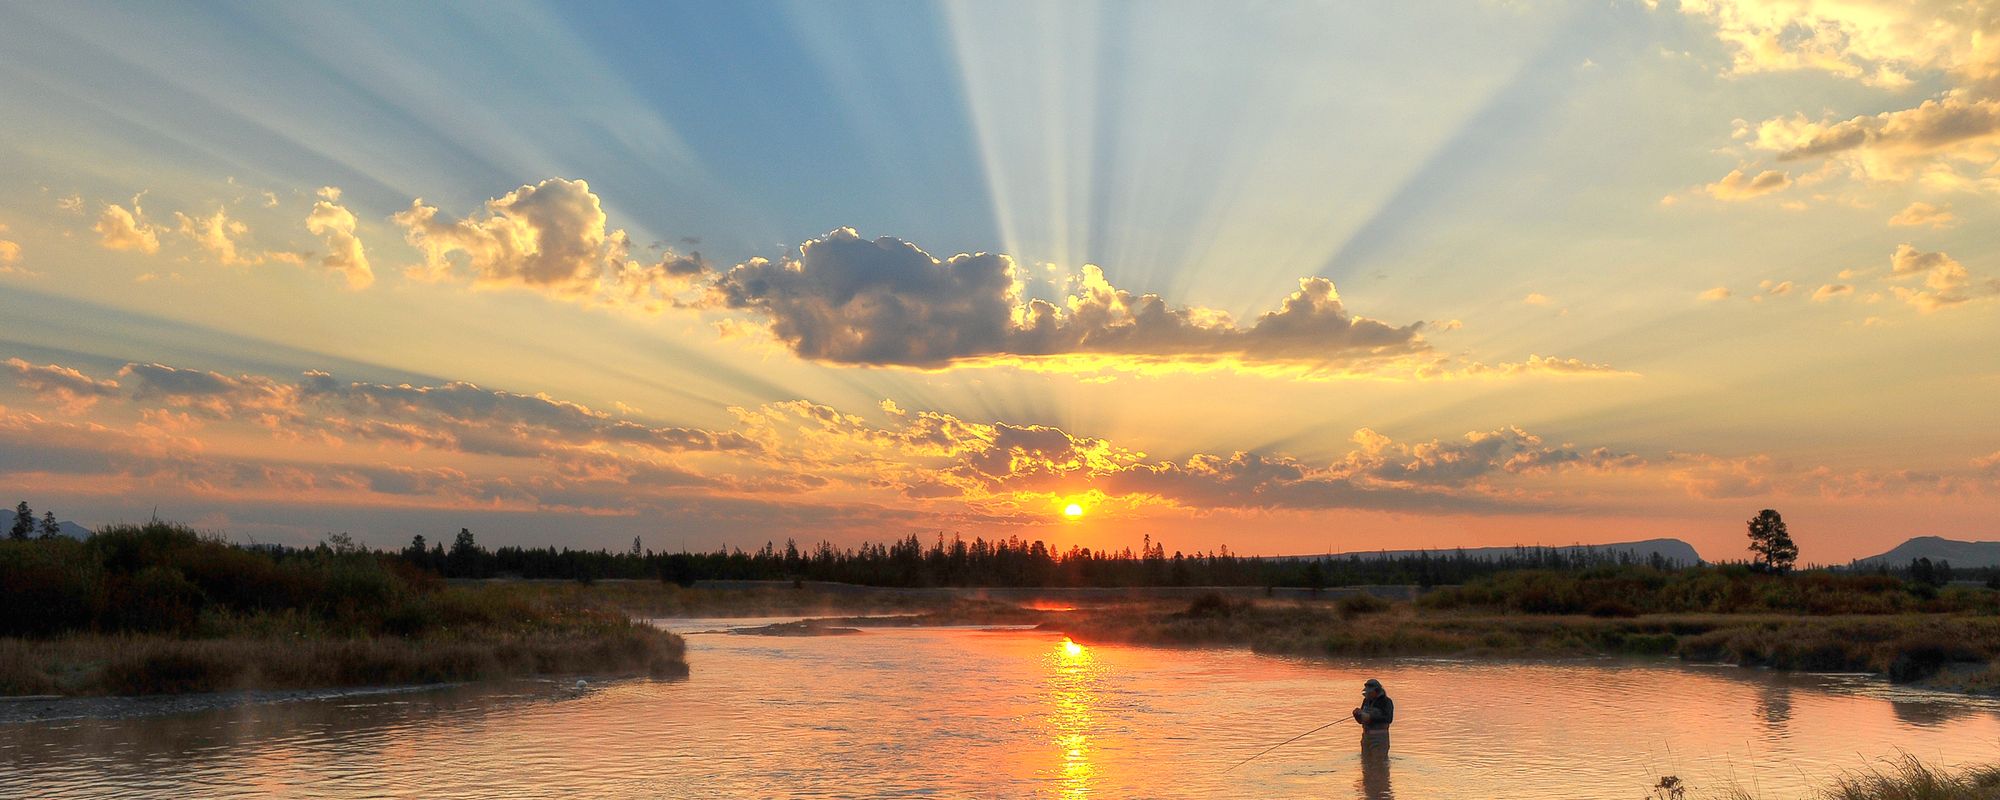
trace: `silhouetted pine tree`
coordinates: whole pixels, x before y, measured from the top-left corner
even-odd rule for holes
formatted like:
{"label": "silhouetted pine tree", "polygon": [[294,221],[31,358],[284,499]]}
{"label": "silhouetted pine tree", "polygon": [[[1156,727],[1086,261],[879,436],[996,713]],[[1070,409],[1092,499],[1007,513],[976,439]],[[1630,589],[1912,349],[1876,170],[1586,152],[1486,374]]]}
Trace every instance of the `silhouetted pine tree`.
{"label": "silhouetted pine tree", "polygon": [[31,509],[25,501],[21,501],[17,506],[16,513],[9,535],[12,540],[27,540],[34,529],[34,517]]}
{"label": "silhouetted pine tree", "polygon": [[1758,569],[1782,574],[1792,569],[1798,556],[1798,549],[1789,536],[1787,527],[1778,511],[1764,508],[1758,515],[1747,522],[1749,542],[1749,548],[1753,555],[1753,566]]}

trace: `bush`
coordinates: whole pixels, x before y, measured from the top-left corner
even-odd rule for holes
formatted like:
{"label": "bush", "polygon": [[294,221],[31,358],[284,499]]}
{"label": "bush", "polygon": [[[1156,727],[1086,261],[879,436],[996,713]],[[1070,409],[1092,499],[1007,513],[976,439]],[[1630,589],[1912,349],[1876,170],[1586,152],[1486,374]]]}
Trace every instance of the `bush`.
{"label": "bush", "polygon": [[22,541],[0,540],[0,604],[0,636],[46,636],[87,627],[92,623],[98,603],[102,573],[80,544],[72,540],[61,539],[46,541]]}
{"label": "bush", "polygon": [[1639,616],[1639,610],[1629,603],[1618,600],[1602,600],[1591,605],[1587,612],[1590,616],[1600,618],[1627,618]]}
{"label": "bush", "polygon": [[1217,592],[1208,592],[1195,597],[1183,615],[1190,618],[1208,618],[1229,617],[1240,608],[1249,605],[1245,603],[1233,602]]}
{"label": "bush", "polygon": [[125,631],[171,633],[183,633],[191,630],[206,601],[203,591],[174,567],[146,566],[128,579],[122,577],[113,581],[110,604],[105,617],[108,628]]}
{"label": "bush", "polygon": [[1356,592],[1340,599],[1336,604],[1336,611],[1342,619],[1350,619],[1365,614],[1382,612],[1391,608],[1391,602],[1364,592]]}

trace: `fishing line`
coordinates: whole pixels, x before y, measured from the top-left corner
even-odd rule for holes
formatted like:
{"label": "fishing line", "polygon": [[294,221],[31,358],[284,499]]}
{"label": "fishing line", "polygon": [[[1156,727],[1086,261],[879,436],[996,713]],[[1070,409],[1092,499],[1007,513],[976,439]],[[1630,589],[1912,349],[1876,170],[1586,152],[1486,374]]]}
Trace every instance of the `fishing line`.
{"label": "fishing line", "polygon": [[1224,770],[1222,775],[1253,760],[1291,743],[1349,719],[1348,717],[1342,717],[1280,743],[1241,761]]}

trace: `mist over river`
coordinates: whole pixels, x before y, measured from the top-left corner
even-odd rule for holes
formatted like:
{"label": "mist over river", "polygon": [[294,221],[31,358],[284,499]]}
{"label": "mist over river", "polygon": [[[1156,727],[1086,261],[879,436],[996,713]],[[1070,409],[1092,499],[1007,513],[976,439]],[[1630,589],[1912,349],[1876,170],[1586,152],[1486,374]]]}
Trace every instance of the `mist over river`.
{"label": "mist over river", "polygon": [[[120,705],[112,718],[72,700],[44,704],[40,721],[0,716],[0,797],[889,797],[908,796],[1101,797],[1640,798],[1660,775],[1678,775],[1699,791],[1739,786],[1767,798],[1794,797],[1841,771],[1866,768],[1904,752],[1946,766],[2000,763],[2000,702],[1890,687],[1875,679],[1611,660],[1528,662],[1396,660],[1311,662],[1229,651],[1067,644],[1057,635],[1030,630],[872,629],[848,636],[776,637],[705,633],[733,623],[668,619],[659,624],[688,633],[691,676],[685,680],[530,681],[213,707]],[[1348,712],[1369,676],[1383,680],[1399,713],[1388,743],[1365,746],[1351,723],[1341,723],[1235,769],[1229,765]]]}

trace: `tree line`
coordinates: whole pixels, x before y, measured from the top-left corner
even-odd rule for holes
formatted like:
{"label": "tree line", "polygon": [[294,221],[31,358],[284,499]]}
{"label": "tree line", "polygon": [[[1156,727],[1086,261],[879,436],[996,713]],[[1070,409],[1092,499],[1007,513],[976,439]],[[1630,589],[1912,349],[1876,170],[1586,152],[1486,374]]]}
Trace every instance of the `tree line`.
{"label": "tree line", "polygon": [[[705,580],[819,581],[890,587],[1052,587],[1247,586],[1318,588],[1372,584],[1433,586],[1462,584],[1478,578],[1522,570],[1577,571],[1609,566],[1642,566],[1665,572],[1698,565],[1673,563],[1654,553],[1648,559],[1616,551],[1520,547],[1495,555],[1472,555],[1461,550],[1277,558],[1240,555],[1223,546],[1211,551],[1170,552],[1147,535],[1138,549],[1058,548],[1040,540],[973,538],[939,533],[928,543],[916,536],[843,548],[825,540],[803,547],[793,539],[748,551],[727,545],[711,551],[663,552],[647,549],[639,537],[624,551],[518,546],[484,547],[469,528],[462,528],[448,543],[417,535],[401,550],[374,552],[425,573],[456,579],[660,580],[685,585]],[[1779,513],[1766,509],[1748,522],[1753,571],[1783,573],[1793,569],[1797,550]],[[2000,581],[2000,570],[1958,569],[1924,560],[1903,568],[1878,567],[1864,571],[1940,586],[1957,577]],[[368,550],[344,534],[333,534],[316,547],[245,545],[280,560]],[[53,513],[46,513],[38,525],[25,500],[16,508],[12,539],[54,538],[60,535]]]}
{"label": "tree line", "polygon": [[1316,588],[1364,584],[1415,584],[1425,586],[1458,583],[1479,576],[1520,569],[1569,570],[1611,565],[1648,565],[1668,570],[1679,566],[1659,557],[1637,558],[1628,553],[1523,548],[1495,557],[1473,556],[1462,551],[1277,558],[1242,556],[1223,546],[1212,551],[1168,552],[1164,544],[1145,536],[1140,548],[1098,549],[1074,546],[1061,550],[1041,540],[967,538],[939,533],[928,544],[916,536],[843,548],[825,540],[802,548],[796,540],[769,542],[754,550],[725,546],[712,551],[658,552],[645,548],[639,538],[625,551],[509,546],[485,549],[469,529],[461,529],[448,545],[419,535],[395,554],[412,566],[450,578],[600,579],[656,579],[687,585],[704,580],[822,581],[889,587],[999,587],[1272,586]]}

